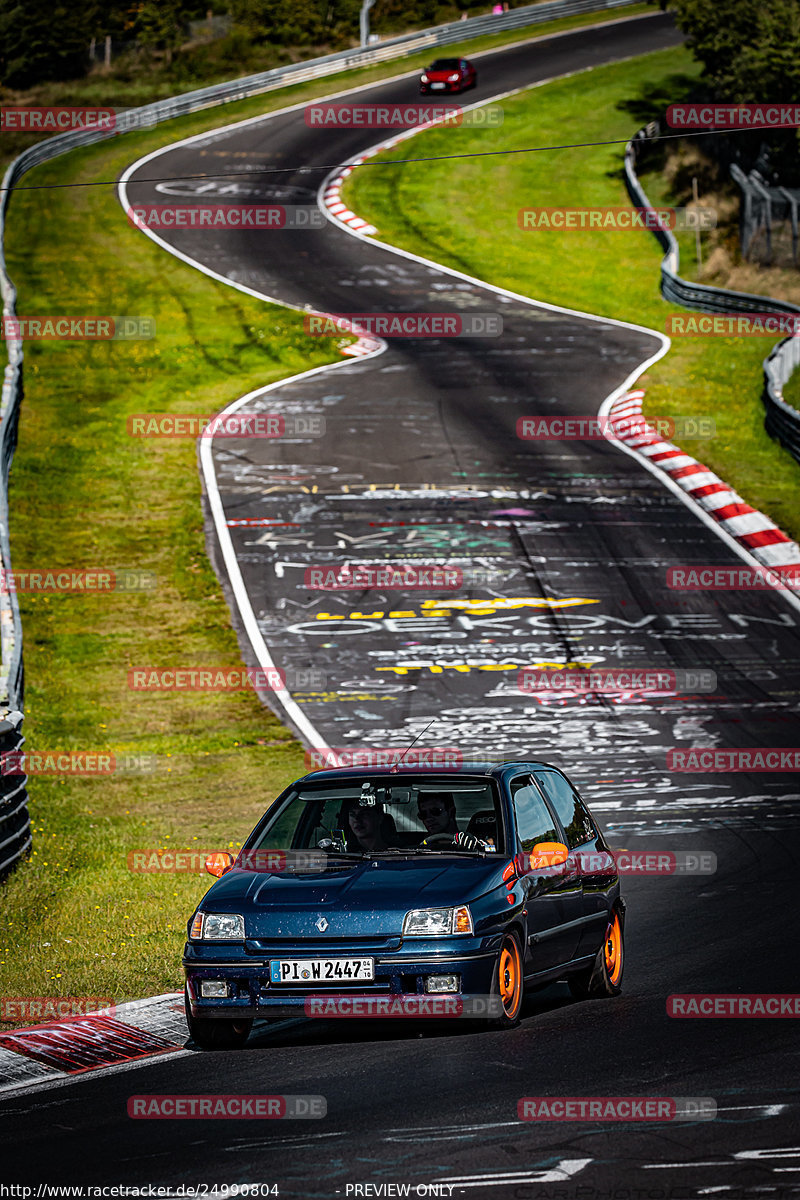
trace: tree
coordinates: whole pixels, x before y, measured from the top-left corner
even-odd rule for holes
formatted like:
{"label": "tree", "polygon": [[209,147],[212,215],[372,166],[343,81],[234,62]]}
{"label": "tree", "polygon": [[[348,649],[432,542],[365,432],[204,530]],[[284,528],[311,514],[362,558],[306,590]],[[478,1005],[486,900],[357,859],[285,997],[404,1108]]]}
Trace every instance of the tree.
{"label": "tree", "polygon": [[[714,99],[726,103],[795,103],[800,95],[800,0],[676,0],[677,22],[688,38],[688,44],[704,67],[703,78]],[[793,186],[800,175],[798,163],[798,131],[790,127],[777,128],[736,134],[736,152],[742,166],[761,160],[760,170]]]}
{"label": "tree", "polygon": [[69,6],[49,0],[0,0],[0,76],[4,85],[10,88],[26,88],[40,82],[76,78],[85,73],[88,63],[89,36],[81,6]]}
{"label": "tree", "polygon": [[322,42],[358,35],[359,0],[231,0],[231,14],[235,23],[245,28],[254,39],[282,46],[318,44]]}
{"label": "tree", "polygon": [[149,49],[164,49],[167,65],[172,63],[175,52],[185,39],[185,27],[190,15],[186,4],[181,0],[143,0],[139,7],[134,29],[139,42]]}
{"label": "tree", "polygon": [[800,0],[676,0],[677,24],[687,36],[687,44],[704,68],[704,76],[718,99],[731,102],[766,101],[795,101],[800,92]]}

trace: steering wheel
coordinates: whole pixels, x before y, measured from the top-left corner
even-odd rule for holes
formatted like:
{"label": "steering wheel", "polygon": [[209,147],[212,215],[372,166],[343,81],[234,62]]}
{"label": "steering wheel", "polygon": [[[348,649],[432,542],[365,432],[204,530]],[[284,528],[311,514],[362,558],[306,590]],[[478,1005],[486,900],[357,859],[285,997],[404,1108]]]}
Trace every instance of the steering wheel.
{"label": "steering wheel", "polygon": [[322,850],[327,853],[339,853],[347,851],[343,840],[330,837],[323,837],[317,843],[316,848]]}
{"label": "steering wheel", "polygon": [[428,846],[438,842],[439,843],[446,842],[453,845],[454,838],[458,835],[450,833],[437,833],[427,837],[419,844],[422,846]]}

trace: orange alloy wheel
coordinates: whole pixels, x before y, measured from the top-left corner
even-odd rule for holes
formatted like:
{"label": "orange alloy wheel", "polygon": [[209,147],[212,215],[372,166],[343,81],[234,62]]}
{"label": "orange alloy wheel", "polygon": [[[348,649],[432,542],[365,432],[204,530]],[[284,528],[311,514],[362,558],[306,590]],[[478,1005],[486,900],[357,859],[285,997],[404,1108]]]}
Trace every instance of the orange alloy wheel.
{"label": "orange alloy wheel", "polygon": [[607,929],[605,944],[605,964],[610,982],[614,985],[618,983],[622,970],[622,935],[619,915],[615,911],[612,922]]}
{"label": "orange alloy wheel", "polygon": [[520,1004],[522,980],[521,964],[519,949],[515,939],[509,936],[504,943],[500,956],[498,974],[499,989],[505,1015],[509,1018],[515,1018]]}

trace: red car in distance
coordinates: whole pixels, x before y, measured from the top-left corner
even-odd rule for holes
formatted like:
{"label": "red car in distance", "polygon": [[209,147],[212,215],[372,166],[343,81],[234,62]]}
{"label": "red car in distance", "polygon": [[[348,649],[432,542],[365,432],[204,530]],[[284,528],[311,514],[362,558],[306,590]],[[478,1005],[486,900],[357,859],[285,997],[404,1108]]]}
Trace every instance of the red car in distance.
{"label": "red car in distance", "polygon": [[465,59],[453,58],[442,58],[434,61],[430,67],[425,68],[420,78],[420,93],[424,95],[434,92],[449,93],[460,92],[477,85],[477,72],[472,63]]}

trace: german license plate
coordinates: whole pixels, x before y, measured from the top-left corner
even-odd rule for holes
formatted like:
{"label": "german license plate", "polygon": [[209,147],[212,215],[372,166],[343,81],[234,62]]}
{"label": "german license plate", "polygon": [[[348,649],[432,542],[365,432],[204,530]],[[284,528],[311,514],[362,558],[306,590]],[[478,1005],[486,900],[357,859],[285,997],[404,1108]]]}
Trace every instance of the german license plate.
{"label": "german license plate", "polygon": [[270,981],[274,984],[295,984],[306,985],[321,982],[337,982],[372,981],[374,977],[374,958],[359,958],[337,959],[323,958],[325,959],[298,959],[270,960]]}
{"label": "german license plate", "polygon": [[432,89],[437,89],[437,90],[445,88],[445,84],[438,82],[434,82],[430,85]]}

